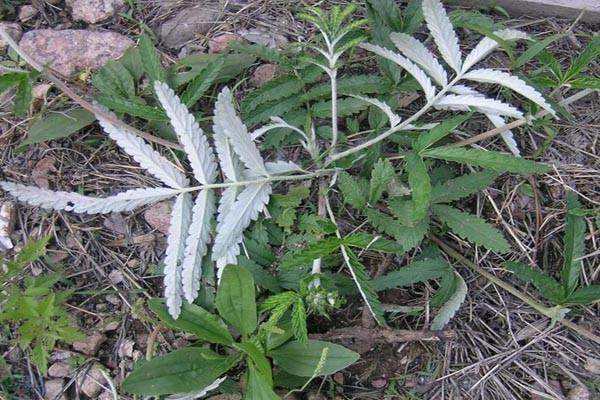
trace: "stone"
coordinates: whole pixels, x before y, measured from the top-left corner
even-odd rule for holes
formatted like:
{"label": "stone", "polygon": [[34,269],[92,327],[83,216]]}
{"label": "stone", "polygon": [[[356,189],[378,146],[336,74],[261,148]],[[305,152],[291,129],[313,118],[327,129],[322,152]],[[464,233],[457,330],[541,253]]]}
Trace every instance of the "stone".
{"label": "stone", "polygon": [[78,379],[79,388],[81,392],[90,398],[95,398],[99,394],[103,387],[107,385],[106,380],[102,372],[103,366],[98,363],[94,363],[87,371],[85,374]]}
{"label": "stone", "polygon": [[92,24],[108,19],[118,11],[124,8],[125,4],[123,0],[66,0],[66,5],[72,9],[72,16],[73,20],[80,20]]}
{"label": "stone", "polygon": [[63,392],[64,383],[62,379],[55,379],[51,380],[47,380],[44,384],[44,392],[45,390],[44,399],[47,400],[67,400],[67,396]]}
{"label": "stone", "polygon": [[278,75],[279,71],[279,67],[274,64],[263,64],[256,68],[251,77],[251,82],[254,86],[259,87],[272,80]]}
{"label": "stone", "polygon": [[47,65],[65,76],[69,76],[78,71],[88,69],[94,70],[103,66],[107,61],[121,57],[126,49],[134,45],[132,40],[116,32],[104,31],[73,30],[69,29],[65,30],[40,29],[26,32],[20,42],[21,49],[42,65]]}
{"label": "stone", "polygon": [[56,363],[51,365],[48,369],[47,373],[49,377],[56,378],[65,378],[69,376],[71,371],[71,366],[67,363],[62,362],[58,362]]}
{"label": "stone", "polygon": [[149,225],[153,228],[166,235],[169,233],[170,222],[171,216],[172,207],[172,203],[168,201],[164,201],[155,204],[149,208],[144,212],[144,218]]}
{"label": "stone", "polygon": [[121,340],[118,347],[118,354],[120,358],[124,358],[126,357],[131,358],[133,357],[134,347],[135,342],[133,340],[125,338],[126,339]]}
{"label": "stone", "polygon": [[73,349],[86,355],[90,356],[94,356],[97,352],[102,344],[106,341],[106,336],[101,333],[97,332],[89,336],[83,341],[77,341],[72,344]]}
{"label": "stone", "polygon": [[27,22],[38,14],[38,9],[32,5],[23,5],[19,10],[18,17],[21,22]]}
{"label": "stone", "polygon": [[572,389],[568,392],[567,399],[570,400],[590,400],[592,399],[590,391],[584,386],[577,386]]}
{"label": "stone", "polygon": [[226,33],[215,37],[210,40],[208,45],[209,49],[209,53],[221,53],[227,50],[230,43],[235,42],[240,42],[244,39],[238,35],[230,33]]}
{"label": "stone", "polygon": [[280,48],[287,44],[288,42],[287,38],[280,34],[262,29],[256,28],[250,29],[245,29],[238,31],[238,34],[245,39],[252,43],[261,44],[270,48]]}
{"label": "stone", "polygon": [[[23,33],[21,27],[18,23],[12,22],[0,22],[0,29],[5,30],[17,43],[21,38]],[[7,43],[0,37],[0,51],[4,51],[8,47],[8,43]]]}
{"label": "stone", "polygon": [[158,34],[164,45],[170,48],[179,48],[199,35],[207,33],[214,25],[217,21],[221,8],[218,1],[203,1],[202,3],[191,7],[185,8],[177,12],[174,16],[162,23],[158,29]]}
{"label": "stone", "polygon": [[124,278],[123,274],[121,271],[117,270],[113,270],[113,271],[109,273],[108,277],[111,283],[115,285],[119,284],[119,283],[123,282]]}

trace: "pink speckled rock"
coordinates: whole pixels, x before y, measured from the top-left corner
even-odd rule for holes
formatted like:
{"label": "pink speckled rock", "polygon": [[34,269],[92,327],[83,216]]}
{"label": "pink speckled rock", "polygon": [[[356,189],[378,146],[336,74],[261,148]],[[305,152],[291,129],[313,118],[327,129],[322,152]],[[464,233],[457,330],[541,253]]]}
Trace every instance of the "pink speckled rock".
{"label": "pink speckled rock", "polygon": [[115,32],[104,31],[70,30],[61,30],[42,29],[26,32],[20,42],[20,48],[42,64],[47,65],[66,76],[71,75],[77,71],[87,69],[98,69],[109,60],[121,57],[127,48],[134,45],[133,41],[126,37]]}
{"label": "pink speckled rock", "polygon": [[66,0],[66,5],[72,8],[72,16],[74,20],[81,20],[93,24],[102,21],[111,17],[125,5],[123,0]]}

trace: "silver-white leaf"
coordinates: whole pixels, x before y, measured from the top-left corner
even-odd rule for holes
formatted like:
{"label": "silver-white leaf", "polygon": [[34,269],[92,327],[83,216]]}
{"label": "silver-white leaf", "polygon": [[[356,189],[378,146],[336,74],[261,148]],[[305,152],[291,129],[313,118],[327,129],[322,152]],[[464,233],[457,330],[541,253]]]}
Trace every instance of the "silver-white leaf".
{"label": "silver-white leaf", "polygon": [[428,100],[432,98],[435,94],[435,89],[426,73],[411,61],[401,55],[382,47],[368,43],[364,43],[359,46],[378,55],[394,62],[399,65],[415,78],[416,81],[420,84],[424,91],[425,95]]}
{"label": "silver-white leaf", "polygon": [[[499,43],[488,37],[484,37],[466,57],[462,67],[462,72],[464,73],[477,63],[482,60],[499,47]],[[494,34],[504,40],[514,40],[527,38],[527,34],[521,31],[513,29],[505,29],[503,30],[495,31]]]}
{"label": "silver-white leaf", "polygon": [[[13,203],[7,201],[0,204],[0,253],[13,248],[14,246],[11,240],[10,234],[11,232],[11,224],[12,216],[14,209]],[[0,263],[0,271],[2,271],[2,266]]]}
{"label": "silver-white leaf", "polygon": [[459,46],[458,38],[447,14],[442,4],[439,0],[423,0],[422,3],[423,14],[428,28],[432,35],[440,53],[449,66],[459,74],[462,66],[462,61],[461,52]]}
{"label": "silver-white leaf", "polygon": [[212,383],[200,390],[192,392],[179,394],[169,395],[171,396],[166,397],[166,400],[196,400],[205,396],[211,391],[217,389],[220,385],[220,384],[228,377],[224,376],[217,379]]}
{"label": "silver-white leaf", "polygon": [[464,280],[459,274],[455,272],[458,283],[456,291],[444,305],[440,309],[438,313],[434,318],[430,326],[431,330],[442,330],[443,328],[457,312],[467,296],[468,289]]}
{"label": "silver-white leaf", "polygon": [[503,115],[521,119],[523,115],[521,111],[507,104],[497,100],[471,95],[454,95],[450,94],[438,99],[433,106],[439,109],[445,109],[459,111],[469,111],[471,107],[472,107],[483,113],[487,113],[497,115]]}
{"label": "silver-white leaf", "polygon": [[418,40],[404,33],[394,32],[390,34],[390,39],[398,49],[406,57],[422,67],[421,68],[432,77],[437,84],[443,87],[447,85],[448,81],[447,74],[445,70],[434,55]]}
{"label": "silver-white leaf", "polygon": [[137,162],[151,174],[170,187],[180,189],[188,186],[188,180],[171,162],[157,152],[141,138],[126,130],[115,126],[101,116],[95,115],[100,124],[108,135],[112,139],[127,153]]}
{"label": "silver-white leaf", "polygon": [[216,177],[217,169],[217,165],[214,158],[214,154],[203,131],[193,116],[186,107],[167,84],[156,81],[154,85],[155,91],[160,102],[167,115],[176,134],[186,153],[195,177],[200,183],[205,184],[213,183]]}
{"label": "silver-white leaf", "polygon": [[350,96],[358,99],[379,108],[381,111],[385,113],[387,117],[392,128],[399,124],[401,121],[401,117],[394,112],[388,104],[375,98],[367,97],[356,95],[350,95]]}
{"label": "silver-white leaf", "polygon": [[207,251],[207,244],[209,243],[211,226],[210,221],[215,212],[215,200],[213,192],[209,189],[205,189],[200,191],[196,199],[192,212],[192,221],[189,227],[182,266],[182,288],[184,296],[189,303],[193,302],[197,296],[200,286],[200,280],[202,269],[202,260]]}
{"label": "silver-white leaf", "polygon": [[251,184],[245,187],[239,195],[234,203],[228,213],[221,217],[221,221],[217,224],[217,233],[213,247],[213,252],[212,256],[215,261],[228,255],[228,251],[232,246],[240,244],[243,237],[242,233],[248,226],[252,220],[255,220],[268,202],[271,191],[271,185],[267,183]]}
{"label": "silver-white leaf", "polygon": [[532,101],[553,115],[555,115],[555,112],[551,106],[538,91],[524,82],[524,81],[517,77],[504,72],[490,69],[477,69],[469,72],[464,75],[464,79],[485,83],[493,83],[501,85],[510,89],[518,93]]}
{"label": "silver-white leaf", "polygon": [[192,204],[190,193],[182,193],[177,198],[173,206],[167,243],[166,255],[164,261],[164,294],[169,314],[176,320],[181,312],[182,296],[182,265],[185,248],[186,239],[190,224]]}
{"label": "silver-white leaf", "polygon": [[114,212],[130,211],[140,206],[164,200],[177,195],[179,191],[175,189],[167,188],[146,188],[134,189],[123,192],[113,196],[105,197],[96,197],[84,196],[74,192],[54,191],[44,189],[34,186],[30,186],[9,182],[0,182],[0,187],[19,200],[34,206],[38,206],[47,209],[71,211],[79,213],[98,214]]}
{"label": "silver-white leaf", "polygon": [[264,175],[268,175],[264,165],[263,159],[256,145],[252,140],[250,135],[246,127],[236,113],[233,103],[233,98],[229,89],[226,86],[219,94],[215,107],[213,123],[214,121],[215,131],[219,131],[229,138],[232,148],[247,168],[258,174]]}
{"label": "silver-white leaf", "polygon": [[279,160],[274,162],[266,162],[265,165],[266,169],[269,174],[274,175],[287,174],[295,172],[302,171],[301,167],[294,162],[288,161]]}
{"label": "silver-white leaf", "polygon": [[[516,142],[514,138],[514,134],[510,129],[501,133],[501,137],[513,155],[520,156],[520,151]],[[507,124],[504,118],[498,115],[490,114],[485,114],[486,116],[492,123],[495,127],[500,128],[504,127]]]}

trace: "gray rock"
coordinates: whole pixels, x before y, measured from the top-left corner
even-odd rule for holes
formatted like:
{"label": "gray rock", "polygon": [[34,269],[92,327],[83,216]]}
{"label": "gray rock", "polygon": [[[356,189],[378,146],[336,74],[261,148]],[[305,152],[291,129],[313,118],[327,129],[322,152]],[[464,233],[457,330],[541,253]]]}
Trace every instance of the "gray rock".
{"label": "gray rock", "polygon": [[[22,30],[21,26],[17,23],[13,22],[0,22],[0,29],[5,30],[17,43],[21,39],[22,35]],[[4,51],[7,48],[8,44],[4,42],[5,41],[0,37],[0,51]]]}
{"label": "gray rock", "polygon": [[55,378],[65,378],[69,376],[71,372],[71,368],[69,364],[67,363],[61,362],[57,362],[49,367],[48,372],[47,371],[48,376]]}
{"label": "gray rock", "polygon": [[24,5],[20,8],[19,12],[18,17],[21,22],[25,22],[28,21],[34,17],[38,14],[38,9],[35,7],[31,5]]}
{"label": "gray rock", "polygon": [[66,5],[72,8],[72,16],[74,20],[81,20],[91,24],[99,22],[109,18],[125,6],[124,0],[66,0]]}
{"label": "gray rock", "polygon": [[106,341],[106,336],[101,333],[96,332],[86,338],[82,341],[77,341],[72,344],[73,349],[86,355],[90,356],[94,356],[97,352],[102,344]]}
{"label": "gray rock", "polygon": [[78,379],[79,388],[81,392],[90,398],[97,398],[96,396],[99,394],[103,387],[107,385],[106,380],[102,372],[103,366],[98,363],[94,363],[88,370],[85,374]]}
{"label": "gray rock", "polygon": [[288,43],[288,39],[283,35],[275,32],[267,31],[263,29],[257,28],[250,29],[244,29],[237,32],[240,36],[252,43],[261,44],[268,47],[273,48],[280,48]]}
{"label": "gray rock", "polygon": [[44,398],[46,400],[67,400],[67,396],[63,393],[63,389],[64,383],[62,379],[55,379],[51,380],[47,380],[44,384],[45,393]]}
{"label": "gray rock", "polygon": [[26,32],[20,42],[21,49],[43,65],[48,65],[63,75],[68,76],[80,70],[89,69],[95,70],[103,66],[108,60],[120,58],[128,47],[135,45],[132,40],[116,32],[103,31],[39,29]]}
{"label": "gray rock", "polygon": [[217,21],[221,11],[221,7],[219,1],[212,1],[208,0],[192,7],[186,8],[179,11],[172,17],[161,24],[158,30],[158,33],[164,45],[170,48],[179,48],[196,37],[197,35],[204,34],[210,30]]}

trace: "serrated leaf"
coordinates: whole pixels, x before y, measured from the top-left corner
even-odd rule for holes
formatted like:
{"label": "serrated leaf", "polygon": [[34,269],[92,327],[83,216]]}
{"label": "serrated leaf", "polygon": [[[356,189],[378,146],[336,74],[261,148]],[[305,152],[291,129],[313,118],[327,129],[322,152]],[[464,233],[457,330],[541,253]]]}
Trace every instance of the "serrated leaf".
{"label": "serrated leaf", "polygon": [[596,284],[594,285],[590,285],[576,290],[567,298],[567,303],[574,304],[591,304],[596,302],[600,300],[600,285]]}
{"label": "serrated leaf", "polygon": [[467,197],[480,191],[488,187],[499,175],[495,172],[487,170],[470,173],[447,181],[432,188],[431,199],[431,203],[447,203]]}
{"label": "serrated leaf", "polygon": [[186,153],[192,167],[196,180],[203,184],[208,184],[213,183],[217,173],[217,165],[214,159],[214,154],[203,131],[187,108],[175,94],[173,90],[169,88],[167,84],[155,80],[154,87],[157,97],[168,116],[175,132]]}
{"label": "serrated leaf", "polygon": [[518,93],[537,104],[555,117],[556,113],[550,105],[537,90],[525,83],[524,81],[517,77],[504,72],[490,69],[477,69],[469,72],[464,75],[464,79],[466,79],[478,82],[499,84],[508,88]]}
{"label": "serrated leaf", "polygon": [[508,261],[503,264],[505,268],[506,268],[514,273],[516,277],[526,283],[532,283],[540,293],[544,297],[552,302],[559,303],[563,297],[563,290],[560,285],[556,280],[539,270],[536,270],[531,267],[520,262]]}
{"label": "serrated leaf", "polygon": [[233,105],[233,97],[229,89],[226,86],[219,94],[215,107],[214,123],[222,133],[228,137],[232,147],[246,167],[257,174],[268,176],[268,172],[266,171],[263,159],[255,144],[251,139],[246,127],[238,116]]}
{"label": "serrated leaf", "polygon": [[423,43],[404,33],[396,32],[390,33],[390,38],[398,50],[404,54],[404,56],[422,67],[425,72],[429,74],[439,86],[444,87],[446,86],[448,82],[447,73],[437,59],[423,44]]}
{"label": "serrated leaf", "polygon": [[369,186],[369,203],[374,204],[379,201],[383,193],[387,188],[388,184],[395,178],[395,171],[393,166],[387,158],[385,159],[379,159],[375,164],[371,173],[371,177]]}
{"label": "serrated leaf", "polygon": [[423,219],[427,214],[429,208],[431,189],[431,184],[427,169],[421,157],[416,154],[411,152],[406,157],[408,176],[408,180],[412,195],[414,218],[417,221]]}
{"label": "serrated leaf", "polygon": [[106,133],[128,154],[137,162],[151,174],[172,188],[180,189],[186,187],[189,183],[186,177],[170,162],[164,157],[155,151],[141,138],[121,128],[114,125],[100,115],[96,115],[96,117]]}
{"label": "serrated leaf", "polygon": [[461,53],[458,42],[458,38],[442,4],[439,0],[423,0],[422,3],[423,14],[428,28],[432,35],[440,53],[448,65],[458,73],[460,73],[462,65],[462,60]]}
{"label": "serrated leaf", "polygon": [[255,300],[255,290],[253,277],[247,270],[241,267],[233,265],[228,265],[223,272],[221,282],[219,286],[215,300],[215,304],[219,312],[220,316],[232,325],[243,335],[249,335],[253,333],[257,325],[257,310]]}
{"label": "serrated leaf", "polygon": [[405,252],[410,250],[420,244],[428,230],[429,226],[429,219],[425,218],[418,222],[413,226],[407,226],[402,224],[393,218],[376,210],[368,208],[365,211],[368,221],[378,230],[391,236],[402,246]]}
{"label": "serrated leaf", "polygon": [[[517,142],[515,141],[513,132],[510,130],[506,130],[501,133],[501,137],[508,147],[512,154],[516,156],[520,156],[520,151],[518,147]],[[505,126],[506,122],[504,118],[500,116],[491,114],[485,114],[486,116],[492,123],[496,128],[501,128]]]}
{"label": "serrated leaf", "polygon": [[161,64],[160,59],[150,37],[146,34],[140,35],[139,44],[140,57],[143,61],[143,66],[146,73],[152,82],[157,81],[165,81],[165,72]]}
{"label": "serrated leaf", "polygon": [[224,64],[224,58],[220,57],[213,61],[209,62],[199,75],[194,78],[191,82],[190,81],[181,96],[181,102],[188,108],[192,107],[204,94],[216,80]]}
{"label": "serrated leaf", "polygon": [[545,49],[552,43],[557,40],[565,36],[565,33],[557,33],[546,38],[541,41],[537,41],[532,43],[525,52],[522,53],[512,64],[512,69],[518,69],[524,65]]}
{"label": "serrated leaf", "polygon": [[194,304],[183,304],[180,315],[178,319],[173,319],[169,313],[164,300],[160,299],[151,299],[148,303],[150,308],[168,327],[193,334],[199,339],[208,341],[212,343],[217,343],[225,345],[230,345],[235,341],[221,320],[212,314],[200,307]]}
{"label": "serrated leaf", "polygon": [[375,98],[361,96],[349,94],[349,96],[370,104],[380,109],[387,117],[391,127],[393,128],[401,122],[401,117],[394,113],[390,106],[386,103]]}
{"label": "serrated leaf", "polygon": [[501,232],[481,218],[461,211],[446,205],[438,204],[432,206],[433,212],[440,221],[448,225],[453,232],[462,238],[473,242],[490,250],[500,253],[505,253],[510,251],[510,245],[504,237]]}
{"label": "serrated leaf", "polygon": [[[483,38],[467,56],[464,61],[462,69],[463,73],[469,70],[473,66],[499,47],[499,43],[495,40],[489,37]],[[494,34],[501,39],[506,40],[526,39],[528,34],[514,29],[503,29],[505,30],[495,31]]]}
{"label": "serrated leaf", "polygon": [[129,211],[140,206],[160,201],[177,195],[179,191],[175,189],[165,188],[150,188],[134,189],[112,196],[102,198],[85,196],[73,192],[51,191],[34,186],[30,186],[4,181],[0,181],[0,187],[7,192],[16,198],[33,206],[38,206],[47,209],[71,211],[91,214],[115,212]]}
{"label": "serrated leaf", "polygon": [[151,121],[163,122],[167,120],[165,113],[160,109],[156,107],[150,106],[143,102],[143,100],[137,97],[132,99],[128,99],[120,97],[104,95],[102,94],[96,97],[96,99],[100,104],[114,112],[128,114],[132,116],[139,117]]}
{"label": "serrated leaf", "polygon": [[422,153],[423,156],[428,157],[478,166],[499,172],[509,172],[525,174],[537,174],[546,172],[551,169],[548,165],[515,157],[498,152],[475,149],[467,149],[456,147],[445,146],[427,150]]}
{"label": "serrated leaf", "polygon": [[366,50],[370,51],[399,65],[415,78],[416,81],[420,84],[424,91],[427,99],[432,99],[435,94],[435,89],[426,74],[418,67],[409,60],[399,54],[385,48],[376,45],[365,43],[360,46]]}
{"label": "serrated leaf", "polygon": [[348,204],[357,209],[361,209],[366,204],[367,198],[366,188],[362,185],[356,179],[346,172],[344,170],[338,174],[338,186],[343,194],[344,202]]}
{"label": "serrated leaf", "polygon": [[585,219],[580,216],[574,215],[568,212],[569,210],[578,208],[580,205],[576,195],[571,192],[567,192],[567,201],[568,209],[565,219],[564,250],[564,262],[561,274],[562,281],[566,298],[574,291],[578,284],[580,274],[582,267],[581,257],[585,255],[585,241],[586,226]]}
{"label": "serrated leaf", "polygon": [[93,86],[103,94],[109,96],[125,98],[135,98],[135,84],[134,79],[131,74],[121,62],[113,60],[109,60],[103,67],[93,74],[91,81]]}
{"label": "serrated leaf", "polygon": [[463,123],[470,118],[472,114],[468,112],[468,114],[459,115],[444,121],[437,125],[429,131],[421,133],[414,142],[413,149],[418,153],[426,149],[438,141],[450,134]]}
{"label": "serrated leaf", "polygon": [[404,248],[399,243],[366,233],[358,232],[344,237],[343,244],[353,247],[358,247],[365,250],[396,254],[404,254]]}
{"label": "serrated leaf", "polygon": [[153,359],[144,363],[127,376],[123,383],[123,390],[129,393],[152,396],[175,393],[185,393],[202,389],[209,385],[235,365],[238,361],[237,355],[227,357],[219,355],[208,349],[193,347],[187,347]]}
{"label": "serrated leaf", "polygon": [[498,100],[472,95],[458,95],[450,94],[442,97],[435,102],[434,107],[438,109],[461,111],[469,111],[474,108],[483,113],[487,113],[495,115],[502,115],[517,118],[523,118],[523,113],[514,107]]}
{"label": "serrated leaf", "polygon": [[336,237],[332,237],[328,238],[325,238],[310,244],[304,249],[292,251],[285,254],[281,262],[281,267],[287,269],[293,269],[293,268],[312,264],[313,260],[325,257],[329,255],[339,248],[341,241]]}
{"label": "serrated leaf", "polygon": [[299,342],[304,344],[308,342],[308,334],[306,321],[307,317],[306,309],[302,298],[298,297],[295,301],[293,305],[291,317],[291,323],[294,334],[294,336]]}
{"label": "serrated leaf", "polygon": [[595,35],[590,42],[586,47],[582,53],[578,55],[569,68],[565,74],[565,81],[571,81],[575,77],[589,68],[591,61],[597,58],[600,54],[600,35]]}
{"label": "serrated leaf", "polygon": [[268,202],[272,190],[270,184],[262,183],[264,184],[251,184],[245,187],[227,214],[224,215],[217,226],[217,234],[213,248],[213,252],[212,256],[215,261],[222,257],[227,257],[227,252],[231,247],[239,244],[243,238],[242,233],[249,225],[252,220],[255,220]]}
{"label": "serrated leaf", "polygon": [[186,238],[191,217],[191,197],[189,193],[182,193],[176,199],[172,210],[170,222],[169,233],[167,237],[167,248],[165,252],[164,267],[164,286],[165,298],[169,313],[176,320],[180,313],[182,301],[182,290],[181,283],[182,265],[184,254]]}
{"label": "serrated leaf", "polygon": [[32,91],[32,85],[28,75],[23,75],[17,85],[14,100],[13,110],[16,116],[27,116],[33,96]]}
{"label": "serrated leaf", "polygon": [[196,299],[200,286],[200,279],[202,272],[202,260],[207,251],[207,246],[210,240],[211,220],[215,212],[215,201],[213,192],[209,189],[199,191],[192,212],[192,219],[187,236],[182,266],[182,285],[183,293],[187,301],[191,303]]}
{"label": "serrated leaf", "polygon": [[426,281],[426,280],[439,278],[442,274],[450,268],[446,262],[441,259],[427,259],[425,260],[415,261],[404,267],[390,272],[373,280],[373,285],[375,290],[379,291],[409,286],[413,284]]}
{"label": "serrated leaf", "polygon": [[468,292],[468,289],[464,280],[459,274],[455,272],[456,278],[458,282],[457,288],[455,292],[445,304],[440,309],[434,318],[429,329],[436,331],[437,330],[442,330],[443,328],[457,312],[464,301]]}

